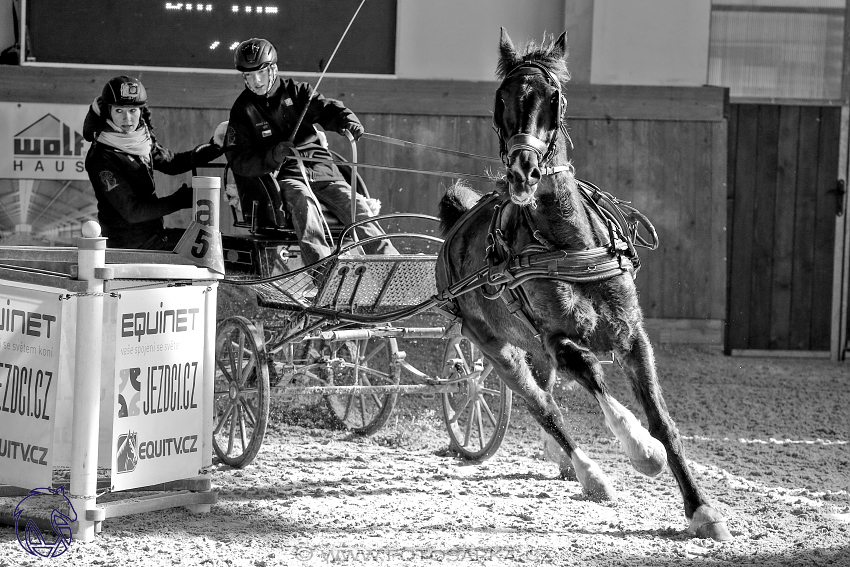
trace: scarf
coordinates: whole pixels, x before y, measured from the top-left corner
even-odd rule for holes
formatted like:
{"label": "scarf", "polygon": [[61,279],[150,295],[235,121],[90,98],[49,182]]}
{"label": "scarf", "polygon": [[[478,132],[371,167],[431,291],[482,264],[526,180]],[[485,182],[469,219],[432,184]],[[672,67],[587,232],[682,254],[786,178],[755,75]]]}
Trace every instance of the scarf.
{"label": "scarf", "polygon": [[149,157],[152,149],[152,142],[147,127],[143,125],[132,133],[124,133],[109,119],[107,119],[107,124],[114,129],[120,131],[114,132],[104,131],[98,136],[97,141],[124,152],[145,158]]}

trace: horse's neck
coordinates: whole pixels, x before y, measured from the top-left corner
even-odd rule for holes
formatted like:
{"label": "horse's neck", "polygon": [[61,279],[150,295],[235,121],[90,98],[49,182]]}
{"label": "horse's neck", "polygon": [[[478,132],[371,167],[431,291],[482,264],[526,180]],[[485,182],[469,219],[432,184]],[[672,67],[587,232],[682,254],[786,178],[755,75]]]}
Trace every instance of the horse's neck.
{"label": "horse's neck", "polygon": [[537,209],[530,210],[532,221],[546,238],[559,248],[582,250],[598,245],[591,222],[583,202],[580,190],[575,182],[570,183],[552,176],[544,182],[553,184],[552,189],[539,196]]}

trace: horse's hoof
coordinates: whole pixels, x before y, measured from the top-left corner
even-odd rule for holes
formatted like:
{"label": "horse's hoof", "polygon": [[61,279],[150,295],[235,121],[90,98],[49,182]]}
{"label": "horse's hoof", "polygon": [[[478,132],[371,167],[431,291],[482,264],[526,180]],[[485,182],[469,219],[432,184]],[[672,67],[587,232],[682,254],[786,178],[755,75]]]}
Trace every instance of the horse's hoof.
{"label": "horse's hoof", "polygon": [[561,467],[559,471],[559,478],[563,480],[570,481],[579,481],[575,470],[571,465],[567,467]]}
{"label": "horse's hoof", "polygon": [[583,489],[583,495],[588,499],[597,502],[616,500],[617,496],[603,472],[596,463],[586,456],[580,448],[574,448],[571,460],[579,482]]}
{"label": "horse's hoof", "polygon": [[585,498],[594,502],[608,502],[617,500],[617,493],[608,483],[600,483],[587,486],[583,486],[583,490],[582,492]]}
{"label": "horse's hoof", "polygon": [[667,463],[666,454],[666,450],[662,443],[650,435],[646,431],[643,442],[631,452],[636,456],[629,456],[630,462],[634,469],[643,474],[650,477],[657,477],[663,470]]}
{"label": "horse's hoof", "polygon": [[650,477],[656,477],[663,471],[667,463],[665,448],[661,443],[653,438],[652,441],[647,448],[648,450],[642,458],[629,458],[631,464],[634,469],[643,474]]}
{"label": "horse's hoof", "polygon": [[716,541],[728,541],[733,539],[726,526],[725,520],[720,513],[706,505],[699,507],[690,520],[688,531],[697,538],[706,539],[710,538]]}
{"label": "horse's hoof", "polygon": [[640,460],[630,459],[630,462],[633,468],[642,474],[651,477],[656,477],[663,471],[666,464],[666,460],[648,459]]}

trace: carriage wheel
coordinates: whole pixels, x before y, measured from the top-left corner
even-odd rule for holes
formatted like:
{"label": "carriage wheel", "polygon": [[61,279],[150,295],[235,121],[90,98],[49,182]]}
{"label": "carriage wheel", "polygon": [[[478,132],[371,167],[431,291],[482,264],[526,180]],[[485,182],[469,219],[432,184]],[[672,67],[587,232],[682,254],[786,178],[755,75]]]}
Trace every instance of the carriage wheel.
{"label": "carriage wheel", "polygon": [[241,468],[249,464],[259,452],[266,429],[269,409],[269,376],[266,352],[261,334],[251,322],[243,317],[231,317],[221,322],[216,330],[213,448],[219,459],[230,466]]}
{"label": "carriage wheel", "polygon": [[[396,338],[380,338],[331,343],[330,347],[334,358],[339,360],[332,368],[329,382],[334,385],[349,386],[385,386],[398,384],[400,373],[393,370],[392,362],[398,350]],[[397,401],[398,393],[354,393],[350,394],[329,394],[326,398],[327,405],[338,420],[353,432],[365,435],[373,434],[383,426],[390,416]]]}
{"label": "carriage wheel", "polygon": [[451,442],[450,447],[468,460],[483,461],[494,455],[500,446],[509,423],[512,403],[512,393],[494,371],[492,366],[473,343],[464,337],[449,339],[446,347],[444,359],[446,366],[445,379],[469,378],[459,383],[461,389],[457,392],[444,393],[442,397],[443,415]]}

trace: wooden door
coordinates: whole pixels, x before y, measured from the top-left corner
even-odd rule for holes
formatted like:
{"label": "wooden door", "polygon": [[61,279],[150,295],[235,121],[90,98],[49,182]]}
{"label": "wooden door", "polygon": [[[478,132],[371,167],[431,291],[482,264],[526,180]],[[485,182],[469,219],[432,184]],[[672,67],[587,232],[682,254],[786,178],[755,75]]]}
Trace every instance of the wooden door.
{"label": "wooden door", "polygon": [[836,202],[835,189],[837,182],[841,107],[734,104],[730,108],[728,185],[730,225],[727,329],[725,335],[725,350],[729,353],[746,350],[830,352],[830,335]]}

